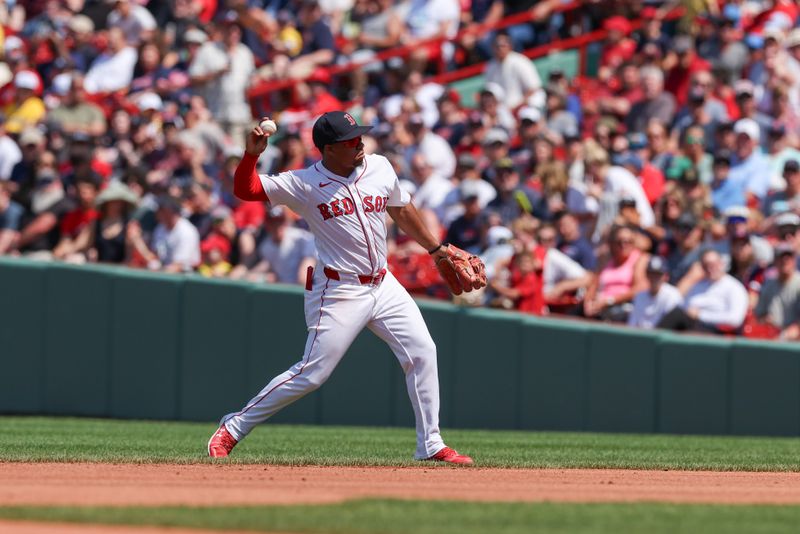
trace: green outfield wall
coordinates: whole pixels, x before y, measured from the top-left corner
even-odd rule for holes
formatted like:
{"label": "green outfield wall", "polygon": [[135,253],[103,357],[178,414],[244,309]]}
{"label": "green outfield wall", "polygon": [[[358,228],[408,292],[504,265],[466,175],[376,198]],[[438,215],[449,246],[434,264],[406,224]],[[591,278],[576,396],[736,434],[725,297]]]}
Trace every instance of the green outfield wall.
{"label": "green outfield wall", "polygon": [[[0,258],[0,414],[55,414],[108,417],[210,421],[243,405],[273,376],[300,360],[306,335],[301,288],[207,280],[194,275],[167,275],[101,266],[80,267]],[[707,434],[800,435],[800,345],[637,331],[583,322],[539,318],[484,309],[464,309],[437,302],[419,302],[438,349],[443,426],[467,428],[573,430]],[[363,332],[326,385],[278,414],[274,420],[287,423],[370,425],[414,425],[399,363],[374,334]]]}

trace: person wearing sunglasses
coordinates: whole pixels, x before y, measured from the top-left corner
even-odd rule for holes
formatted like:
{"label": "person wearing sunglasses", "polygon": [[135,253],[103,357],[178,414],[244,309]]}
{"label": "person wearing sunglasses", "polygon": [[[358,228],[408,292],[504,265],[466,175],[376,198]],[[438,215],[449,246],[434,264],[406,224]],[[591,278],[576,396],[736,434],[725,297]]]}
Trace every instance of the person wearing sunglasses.
{"label": "person wearing sunglasses", "polygon": [[208,451],[211,457],[225,457],[253,428],[293,402],[318,388],[326,381],[358,334],[367,327],[390,346],[405,373],[407,388],[416,419],[417,443],[415,458],[464,465],[473,464],[472,459],[446,446],[439,432],[439,392],[436,347],[416,303],[387,268],[387,212],[398,227],[427,250],[434,260],[450,258],[448,251],[428,230],[387,159],[379,155],[366,155],[362,138],[372,127],[359,125],[349,113],[334,111],[323,114],[313,125],[312,138],[323,159],[305,169],[289,171],[274,175],[257,175],[255,168],[259,156],[266,148],[270,134],[257,126],[248,133],[245,153],[234,175],[234,193],[242,200],[269,202],[273,206],[284,205],[303,217],[315,238],[317,253],[317,269],[308,268],[305,289],[305,318],[309,333],[302,359],[285,372],[277,376],[240,410],[223,417],[219,428],[209,440]]}

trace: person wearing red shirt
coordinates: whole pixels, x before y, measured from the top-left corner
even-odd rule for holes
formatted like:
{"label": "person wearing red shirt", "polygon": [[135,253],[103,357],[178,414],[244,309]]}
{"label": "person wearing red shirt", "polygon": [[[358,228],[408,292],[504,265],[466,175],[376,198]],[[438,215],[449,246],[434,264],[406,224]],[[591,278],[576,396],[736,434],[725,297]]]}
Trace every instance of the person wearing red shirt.
{"label": "person wearing red shirt", "polygon": [[58,259],[82,263],[86,261],[85,254],[91,246],[92,239],[92,223],[99,217],[99,213],[96,209],[95,202],[100,184],[90,175],[76,179],[76,187],[79,206],[65,215],[60,225],[61,239],[53,251],[53,256]]}
{"label": "person wearing red shirt", "polygon": [[672,49],[675,53],[677,57],[672,67],[667,70],[664,87],[668,91],[673,94],[679,107],[685,105],[687,101],[691,78],[696,72],[703,71],[711,71],[711,65],[709,62],[697,55],[692,37],[685,35],[679,35],[673,40]]}
{"label": "person wearing red shirt", "polygon": [[524,250],[515,256],[510,271],[509,285],[505,286],[494,281],[490,282],[491,288],[501,296],[514,301],[514,309],[526,313],[537,315],[543,315],[546,310],[543,279],[544,257],[547,251],[544,247],[537,247],[532,251]]}

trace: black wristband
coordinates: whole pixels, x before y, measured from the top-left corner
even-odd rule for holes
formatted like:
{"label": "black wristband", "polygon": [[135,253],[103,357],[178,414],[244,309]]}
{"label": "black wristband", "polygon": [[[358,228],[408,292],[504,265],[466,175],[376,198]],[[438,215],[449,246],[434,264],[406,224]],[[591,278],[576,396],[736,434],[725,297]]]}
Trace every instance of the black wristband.
{"label": "black wristband", "polygon": [[431,255],[433,254],[443,247],[443,244],[440,244],[435,247],[429,250],[428,249],[428,254]]}

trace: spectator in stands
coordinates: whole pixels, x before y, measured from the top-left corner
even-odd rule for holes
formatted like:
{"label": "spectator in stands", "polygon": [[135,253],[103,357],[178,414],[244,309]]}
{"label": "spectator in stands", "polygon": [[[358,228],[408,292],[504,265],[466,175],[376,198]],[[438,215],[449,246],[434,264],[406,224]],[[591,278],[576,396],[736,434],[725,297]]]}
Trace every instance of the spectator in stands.
{"label": "spectator in stands", "polygon": [[616,322],[625,322],[631,310],[632,297],[646,287],[646,267],[649,255],[643,253],[635,247],[635,236],[630,228],[623,226],[614,226],[608,234],[608,256],[600,265],[588,286],[583,304],[583,316]]}
{"label": "spectator in stands", "polygon": [[19,235],[24,209],[21,205],[11,200],[10,184],[6,181],[0,181],[0,255],[8,254],[12,249]]}
{"label": "spectator in stands", "polygon": [[99,184],[98,177],[89,174],[79,176],[75,182],[77,206],[66,214],[60,224],[60,239],[53,251],[53,258],[75,263],[85,263],[86,255],[91,245],[92,230],[99,215],[95,205]]}
{"label": "spectator in stands", "polygon": [[671,165],[674,155],[670,149],[668,133],[664,124],[657,119],[647,122],[645,132],[648,145],[646,159],[654,166],[666,175],[668,170]]}
{"label": "spectator in stands", "polygon": [[465,180],[459,186],[457,190],[463,205],[463,213],[450,224],[444,241],[450,243],[473,254],[478,254],[482,249],[482,207],[480,201],[480,190],[475,180]]}
{"label": "spectator in stands", "polygon": [[263,239],[258,245],[259,263],[250,270],[248,279],[291,284],[301,283],[305,280],[307,268],[316,264],[316,253],[313,236],[308,232],[292,225],[285,209],[278,207],[271,209],[265,220],[265,234]]}
{"label": "spectator in stands", "polygon": [[736,134],[736,150],[733,164],[728,178],[740,181],[744,176],[747,184],[747,192],[760,200],[764,199],[770,190],[771,175],[768,161],[761,152],[759,148],[760,136],[760,127],[754,120],[746,118],[736,122],[733,129]]}
{"label": "spectator in stands", "polygon": [[69,83],[69,89],[59,106],[51,111],[48,116],[48,123],[66,134],[80,133],[95,137],[105,134],[107,126],[105,117],[101,108],[87,100],[84,88],[84,79],[82,75],[75,73],[70,76]]}
{"label": "spectator in stands", "polygon": [[785,162],[782,175],[786,185],[784,189],[780,191],[776,191],[768,196],[764,201],[762,211],[767,216],[776,215],[774,207],[779,202],[787,202],[793,209],[800,208],[800,161],[791,159]]}
{"label": "spectator in stands", "polygon": [[15,244],[15,248],[20,252],[34,259],[48,260],[52,258],[52,252],[59,240],[60,235],[59,226],[64,216],[73,209],[74,203],[65,194],[63,185],[54,168],[48,168],[41,165],[35,174],[35,184],[33,189],[30,193],[30,207],[23,219],[20,234]]}
{"label": "spectator in stands", "polygon": [[164,195],[158,198],[157,213],[158,225],[153,233],[150,245],[145,242],[141,227],[138,221],[130,221],[127,230],[127,237],[130,247],[144,259],[148,268],[152,270],[163,270],[169,272],[187,272],[195,268],[200,262],[199,235],[196,228],[186,219],[181,214],[181,204],[179,199]]}
{"label": "spectator in stands", "polygon": [[537,246],[534,250],[534,254],[538,256],[540,248],[545,250],[542,268],[543,287],[542,288],[545,300],[552,312],[555,307],[562,310],[574,308],[577,301],[577,295],[583,293],[589,284],[592,277],[590,272],[556,248],[557,240],[557,231],[551,224],[544,224],[537,231]]}
{"label": "spectator in stands", "polygon": [[[687,101],[691,77],[701,71],[711,71],[711,64],[696,53],[692,37],[685,35],[679,35],[674,38],[670,48],[676,56],[666,74],[666,79],[664,83],[664,89],[673,95],[678,106],[683,106]],[[670,60],[664,63],[670,64]]]}
{"label": "spectator in stands", "polygon": [[509,225],[516,219],[524,215],[535,215],[534,210],[539,203],[540,195],[530,188],[520,183],[520,177],[518,172],[510,158],[505,158],[495,163],[493,184],[497,192],[497,196],[487,205],[487,209],[499,215],[504,225]]}
{"label": "spectator in stands", "polygon": [[15,74],[13,82],[14,88],[14,94],[13,101],[4,108],[3,112],[5,116],[5,130],[10,133],[18,134],[28,127],[36,126],[46,116],[46,109],[42,100],[36,94],[41,91],[39,76],[30,70],[21,70]]}
{"label": "spectator in stands", "polygon": [[678,288],[684,296],[684,304],[668,312],[658,324],[659,328],[675,330],[690,330],[717,333],[732,331],[736,332],[741,328],[748,310],[748,296],[745,287],[737,280],[726,273],[722,257],[717,251],[708,249],[703,253],[700,260],[701,270],[700,274],[690,273],[678,284]]}
{"label": "spectator in stands", "polygon": [[536,255],[533,251],[525,249],[514,256],[508,279],[508,285],[500,283],[495,279],[490,280],[488,287],[499,295],[504,301],[501,305],[526,313],[537,315],[543,315],[546,311],[546,305],[543,290],[542,270],[543,266],[543,254]]}
{"label": "spectator in stands", "polygon": [[318,2],[314,0],[301,0],[298,14],[299,30],[301,37],[302,47],[298,56],[290,61],[285,57],[275,57],[275,70],[274,75],[278,78],[291,78],[298,79],[307,77],[319,67],[331,64],[336,56],[336,45],[329,21],[323,14]]}
{"label": "spectator in stands", "polygon": [[[758,130],[749,126],[751,137],[755,142],[757,147],[766,142],[768,130],[772,123],[772,118],[761,112],[758,108],[756,97],[756,89],[753,83],[747,79],[743,79],[735,82],[733,86],[735,91],[736,103],[739,112],[738,115],[739,120],[750,119],[756,124]],[[741,132],[735,131],[736,135]]]}
{"label": "spectator in stands", "polygon": [[453,191],[454,187],[450,180],[440,176],[422,153],[417,153],[411,158],[411,173],[416,189],[412,196],[412,201],[418,210],[429,210],[435,214],[440,223],[445,219],[446,200],[448,195]]}
{"label": "spectator in stands", "polygon": [[632,309],[627,322],[629,326],[648,329],[654,328],[668,312],[682,304],[683,297],[677,288],[668,283],[669,275],[667,262],[659,256],[652,256],[647,263],[646,275],[648,285],[647,289],[641,291],[634,295]]}
{"label": "spectator in stands", "polygon": [[711,197],[714,208],[717,212],[722,213],[734,206],[744,206],[747,202],[747,176],[739,173],[732,178],[730,172],[732,156],[725,151],[721,151],[714,156],[713,171],[713,180],[711,184]]}
{"label": "spectator in stands", "polygon": [[500,31],[495,34],[493,49],[494,58],[486,65],[485,77],[487,83],[497,83],[505,92],[505,103],[512,110],[524,105],[528,105],[540,109],[544,108],[545,102],[545,94],[542,88],[542,81],[535,66],[528,58],[513,50],[513,43],[507,31]]}
{"label": "spectator in stands", "polygon": [[121,29],[113,28],[107,32],[108,42],[107,50],[98,56],[93,62],[84,79],[84,87],[90,93],[109,93],[125,89],[130,85],[137,60],[137,50],[129,45]]}
{"label": "spectator in stands", "polygon": [[107,15],[107,28],[119,28],[122,32],[129,45],[136,47],[142,42],[151,40],[157,27],[156,21],[148,9],[142,5],[128,0],[116,0],[114,9]]}
{"label": "spectator in stands", "polygon": [[773,327],[779,334],[781,339],[788,340],[800,340],[800,273],[797,268],[796,252],[793,245],[786,243],[781,243],[775,248],[776,272],[775,276],[767,279],[762,288],[754,312],[755,318]]}
{"label": "spectator in stands", "polygon": [[456,159],[453,150],[444,138],[432,132],[425,124],[423,114],[415,113],[410,116],[406,127],[411,137],[411,143],[405,150],[404,156],[410,169],[415,154],[420,153],[438,175],[443,178],[449,179],[453,176],[456,165]]}
{"label": "spectator in stands", "polygon": [[671,124],[676,108],[675,98],[672,94],[664,91],[664,76],[663,71],[650,66],[641,68],[640,74],[643,91],[643,98],[632,106],[626,120],[627,130],[633,132],[644,132],[652,119],[663,125]]}
{"label": "spectator in stands", "polygon": [[758,260],[754,252],[753,241],[750,235],[744,228],[740,228],[737,232],[730,236],[730,249],[729,274],[741,282],[748,291],[750,299],[749,310],[755,305],[760,290],[764,281],[766,266],[764,262]]}
{"label": "spectator in stands", "polygon": [[5,119],[0,114],[0,183],[11,179],[12,172],[15,166],[22,158],[22,153],[19,145],[6,134],[5,125]]}
{"label": "spectator in stands", "polygon": [[95,261],[103,263],[123,264],[127,258],[126,243],[127,228],[131,217],[131,213],[137,204],[139,198],[130,188],[121,182],[114,180],[98,195],[95,201],[99,215],[91,227],[90,243],[88,256]]}
{"label": "spectator in stands", "polygon": [[474,193],[479,208],[482,212],[497,195],[495,188],[488,182],[482,179],[477,169],[477,162],[474,156],[465,152],[458,157],[454,180],[457,185],[445,198],[444,202],[445,216],[443,223],[448,225],[464,212],[463,200]]}
{"label": "spectator in stands", "polygon": [[580,226],[577,217],[568,211],[563,211],[556,215],[556,227],[558,232],[557,249],[588,271],[594,271],[596,267],[596,258],[594,250],[589,241],[582,235]]}

